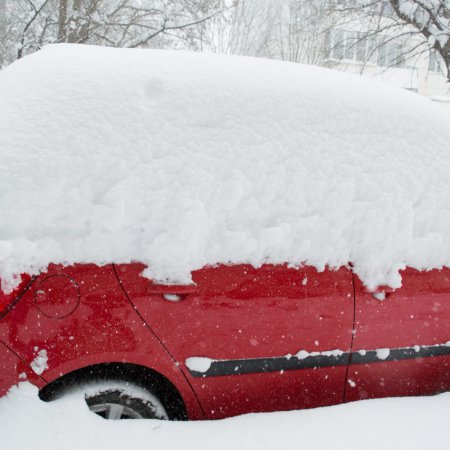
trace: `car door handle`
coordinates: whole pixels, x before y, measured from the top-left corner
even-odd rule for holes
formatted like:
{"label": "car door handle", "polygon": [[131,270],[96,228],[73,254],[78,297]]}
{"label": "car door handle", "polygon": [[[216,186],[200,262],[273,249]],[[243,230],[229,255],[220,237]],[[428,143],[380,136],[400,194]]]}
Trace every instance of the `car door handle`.
{"label": "car door handle", "polygon": [[366,286],[362,285],[364,286],[361,286],[361,292],[370,294],[382,292],[388,293],[392,293],[396,290],[394,288],[387,286],[378,286],[378,287],[374,289],[370,289]]}
{"label": "car door handle", "polygon": [[151,294],[164,295],[185,295],[192,294],[197,292],[197,285],[193,284],[189,285],[170,285],[154,284],[150,284],[147,288],[147,292]]}
{"label": "car door handle", "polygon": [[375,289],[370,289],[363,285],[361,287],[361,292],[365,294],[369,294],[371,295],[376,299],[381,301],[387,299],[393,292],[394,294],[395,289],[388,286],[379,286]]}

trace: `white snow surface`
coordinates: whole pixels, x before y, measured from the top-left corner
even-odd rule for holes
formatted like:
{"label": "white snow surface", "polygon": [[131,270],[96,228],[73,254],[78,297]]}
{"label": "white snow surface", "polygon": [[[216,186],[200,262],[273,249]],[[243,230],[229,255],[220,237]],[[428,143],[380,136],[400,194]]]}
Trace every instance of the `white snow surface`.
{"label": "white snow surface", "polygon": [[428,100],[378,82],[320,68],[260,59],[171,51],[114,49],[72,45],[52,45],[0,71],[0,276],[5,289],[14,282],[14,274],[40,272],[51,262],[66,264],[140,261],[148,265],[145,275],[161,282],[189,283],[191,271],[213,263],[270,263],[309,264],[320,269],[354,263],[354,269],[368,286],[401,284],[399,270],[407,266],[425,270],[450,265],[450,118]]}
{"label": "white snow surface", "polygon": [[319,352],[309,352],[305,350],[301,350],[294,356],[300,360],[306,359],[307,357],[316,356],[329,356],[336,357],[336,358],[340,356],[344,353],[342,350],[338,349],[331,350]]}
{"label": "white snow surface", "polygon": [[44,403],[38,399],[37,388],[28,383],[21,383],[18,387],[14,387],[6,397],[0,399],[1,436],[1,450],[47,450],[51,449],[74,450],[89,448],[100,450],[119,450],[149,446],[160,450],[182,448],[186,450],[218,449],[255,450],[307,449],[316,450],[361,450],[396,450],[400,449],[417,450],[449,450],[448,422],[450,415],[450,393],[433,397],[411,398],[397,398],[363,401],[338,406],[299,411],[264,414],[252,414],[219,421],[201,422],[165,422],[153,420],[137,420],[107,421],[88,411],[82,395],[69,396],[51,403]]}
{"label": "white snow surface", "polygon": [[376,352],[377,358],[381,360],[384,360],[389,357],[390,353],[390,349],[388,348],[384,348],[382,349],[378,349]]}
{"label": "white snow surface", "polygon": [[186,359],[185,363],[189,370],[194,371],[201,373],[205,373],[210,369],[211,365],[215,360],[211,359],[207,357],[191,357]]}
{"label": "white snow surface", "polygon": [[48,368],[47,361],[48,363],[48,358],[47,351],[44,349],[40,349],[37,353],[34,359],[31,363],[30,365],[34,373],[38,374],[36,375],[40,375]]}

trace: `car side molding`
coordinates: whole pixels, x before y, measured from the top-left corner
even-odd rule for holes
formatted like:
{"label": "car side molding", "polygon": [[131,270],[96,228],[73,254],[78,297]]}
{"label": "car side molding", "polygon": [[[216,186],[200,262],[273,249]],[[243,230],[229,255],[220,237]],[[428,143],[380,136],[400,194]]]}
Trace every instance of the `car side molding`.
{"label": "car side molding", "polygon": [[[301,351],[296,355],[287,355],[279,357],[241,359],[235,360],[217,360],[200,357],[189,358],[185,362],[191,376],[196,377],[211,377],[273,372],[290,370],[313,369],[336,366],[362,364],[424,358],[450,355],[450,341],[441,344],[426,346],[417,346],[391,349],[362,350],[351,352],[342,352],[334,350],[326,352],[315,352],[309,353]],[[196,369],[195,358],[203,361],[204,370]]]}

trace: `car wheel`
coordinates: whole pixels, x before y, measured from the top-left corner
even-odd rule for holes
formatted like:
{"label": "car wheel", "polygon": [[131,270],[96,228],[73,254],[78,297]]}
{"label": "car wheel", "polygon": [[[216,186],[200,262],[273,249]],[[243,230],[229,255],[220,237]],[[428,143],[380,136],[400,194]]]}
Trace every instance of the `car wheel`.
{"label": "car wheel", "polygon": [[109,420],[128,419],[140,419],[145,418],[166,420],[170,419],[161,401],[153,394],[137,386],[126,383],[102,383],[95,386],[90,386],[85,389],[85,399],[88,406],[91,411],[104,418]]}

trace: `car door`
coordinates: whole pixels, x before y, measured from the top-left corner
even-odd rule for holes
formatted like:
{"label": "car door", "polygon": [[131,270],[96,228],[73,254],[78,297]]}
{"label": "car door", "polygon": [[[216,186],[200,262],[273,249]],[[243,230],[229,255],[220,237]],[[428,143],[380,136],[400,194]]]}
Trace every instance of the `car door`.
{"label": "car door", "polygon": [[[450,268],[425,272],[408,268],[402,272],[402,287],[392,292],[382,293],[383,289],[374,295],[366,291],[361,281],[355,279],[356,302],[355,323],[355,333],[348,375],[348,384],[346,392],[346,401],[377,397],[430,394],[450,390]],[[376,299],[385,296],[383,301]]]}
{"label": "car door", "polygon": [[254,411],[267,411],[303,408],[342,402],[346,368],[350,348],[353,319],[353,288],[351,272],[347,269],[318,271],[310,267],[290,268],[284,265],[267,265],[257,268],[246,265],[224,265],[209,267],[193,272],[192,277],[195,286],[167,286],[155,285],[140,276],[144,265],[116,265],[116,271],[125,291],[151,328],[180,365],[194,389],[208,418],[219,418]]}

